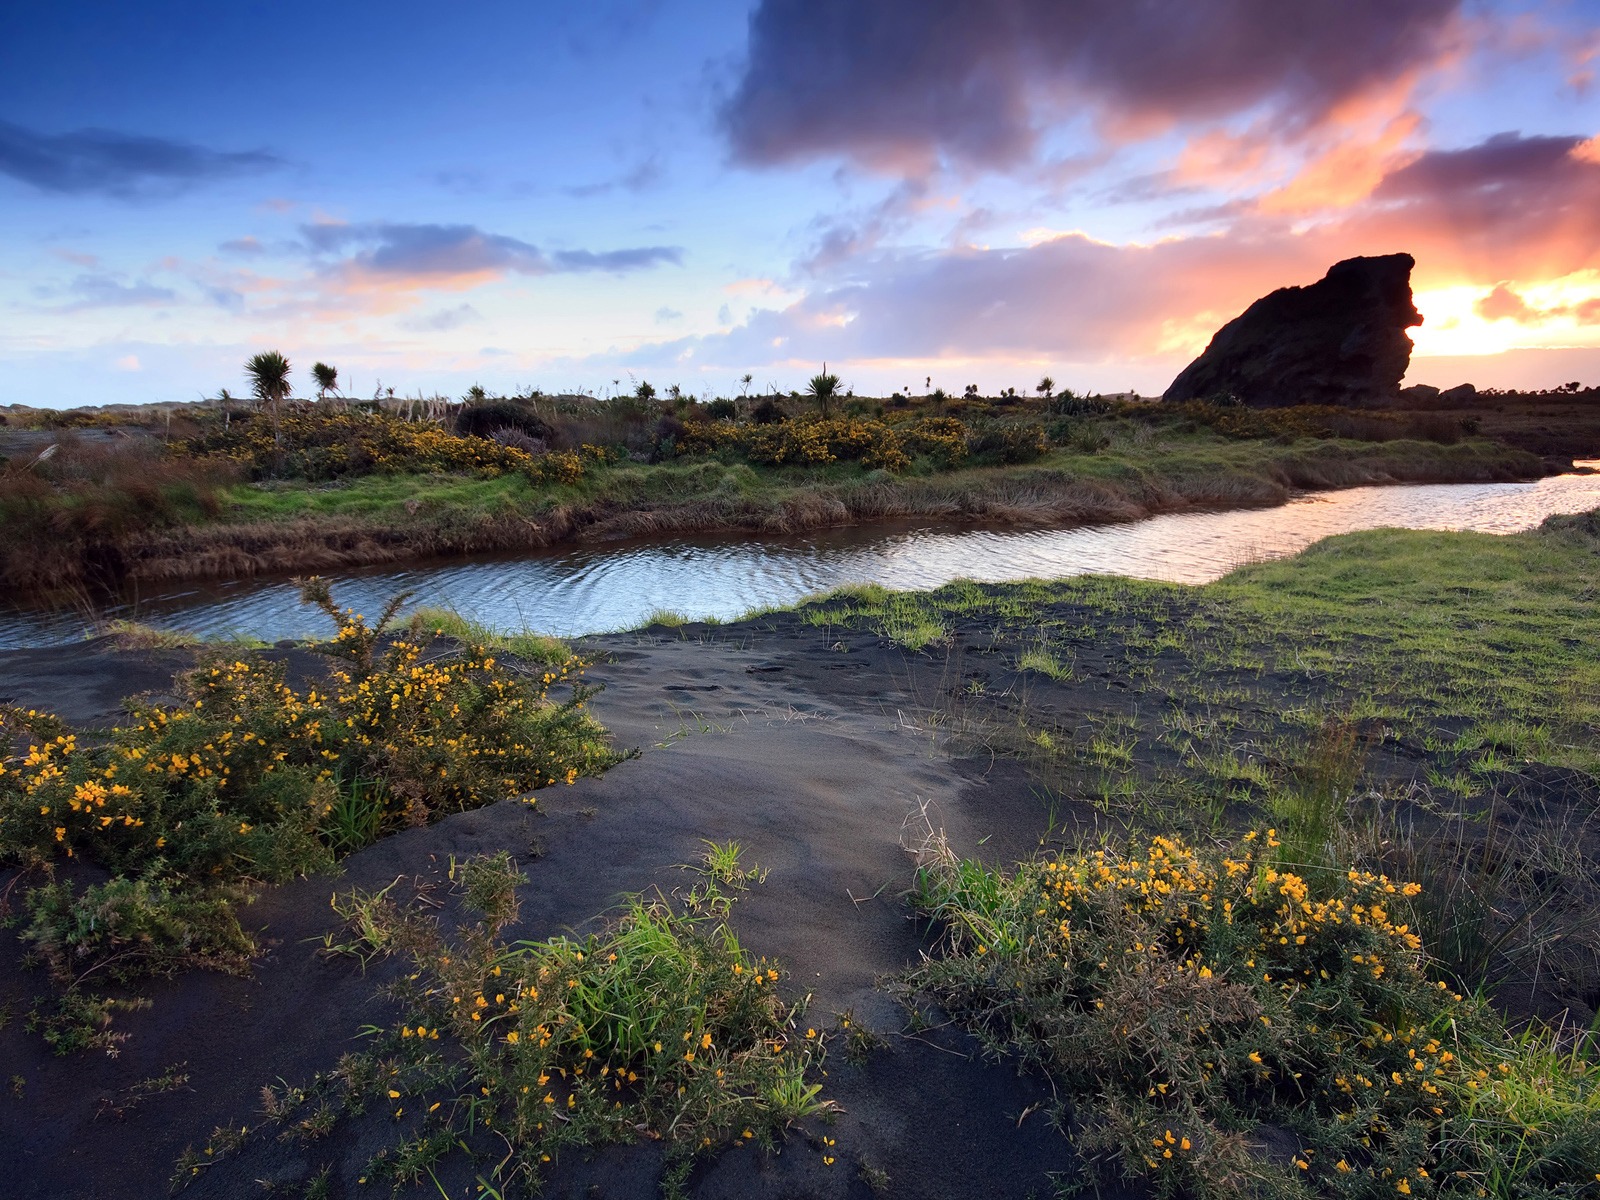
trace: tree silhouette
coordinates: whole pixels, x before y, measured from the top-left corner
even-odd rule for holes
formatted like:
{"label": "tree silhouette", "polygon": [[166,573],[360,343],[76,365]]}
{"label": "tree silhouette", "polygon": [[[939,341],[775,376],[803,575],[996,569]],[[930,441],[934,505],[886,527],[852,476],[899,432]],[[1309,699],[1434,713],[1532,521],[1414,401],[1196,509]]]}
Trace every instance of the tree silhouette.
{"label": "tree silhouette", "polygon": [[1055,388],[1055,382],[1050,376],[1045,376],[1040,380],[1035,389],[1043,398],[1048,399],[1053,395]]}
{"label": "tree silhouette", "polygon": [[837,375],[827,373],[825,362],[822,373],[811,378],[805,393],[816,401],[821,415],[825,420],[830,416],[832,400],[836,397],[840,381]]}
{"label": "tree silhouette", "polygon": [[291,389],[288,379],[291,367],[288,359],[276,350],[256,354],[246,362],[245,369],[258,405],[264,408],[271,407],[275,442],[280,440],[280,411],[282,402],[290,396]]}
{"label": "tree silhouette", "polygon": [[338,373],[336,368],[321,362],[316,362],[312,368],[312,376],[317,387],[319,400],[326,398],[327,393],[338,390]]}

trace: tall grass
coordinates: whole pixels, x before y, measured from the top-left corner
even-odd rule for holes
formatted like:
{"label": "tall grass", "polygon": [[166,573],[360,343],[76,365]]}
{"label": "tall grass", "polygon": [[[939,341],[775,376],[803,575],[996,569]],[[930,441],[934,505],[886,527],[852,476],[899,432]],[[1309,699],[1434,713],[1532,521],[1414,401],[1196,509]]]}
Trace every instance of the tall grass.
{"label": "tall grass", "polygon": [[128,542],[149,530],[215,519],[222,511],[222,490],[238,476],[228,465],[169,457],[154,439],[133,439],[119,445],[89,444],[66,433],[51,456],[7,462],[0,474],[0,587],[18,590],[62,589],[82,584],[115,585],[126,575]]}

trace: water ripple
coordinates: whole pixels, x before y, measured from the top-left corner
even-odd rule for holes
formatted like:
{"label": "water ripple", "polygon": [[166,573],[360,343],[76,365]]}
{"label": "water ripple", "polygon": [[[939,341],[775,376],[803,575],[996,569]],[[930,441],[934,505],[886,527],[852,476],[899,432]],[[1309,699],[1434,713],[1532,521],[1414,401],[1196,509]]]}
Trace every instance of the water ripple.
{"label": "water ripple", "polygon": [[[671,610],[689,617],[727,619],[762,605],[781,605],[844,583],[873,582],[897,589],[926,589],[960,578],[995,581],[1101,572],[1187,583],[1205,583],[1250,560],[1291,554],[1327,535],[1384,527],[1513,533],[1533,527],[1550,514],[1600,508],[1600,475],[1565,475],[1534,482],[1372,487],[1308,494],[1271,509],[1162,515],[1130,524],[1059,529],[991,531],[947,528],[841,529],[799,536],[686,538],[662,543],[592,546],[546,554],[442,561],[404,569],[361,570],[332,575],[338,601],[371,615],[396,591],[414,590],[417,603],[452,609],[492,626],[569,636],[639,625],[653,610]],[[239,633],[270,640],[327,634],[326,619],[299,604],[294,588],[284,580],[248,580],[230,583],[147,588],[101,615],[132,617],[158,627],[212,636]],[[62,644],[82,637],[90,621],[77,612],[16,610],[0,613],[0,648]]]}

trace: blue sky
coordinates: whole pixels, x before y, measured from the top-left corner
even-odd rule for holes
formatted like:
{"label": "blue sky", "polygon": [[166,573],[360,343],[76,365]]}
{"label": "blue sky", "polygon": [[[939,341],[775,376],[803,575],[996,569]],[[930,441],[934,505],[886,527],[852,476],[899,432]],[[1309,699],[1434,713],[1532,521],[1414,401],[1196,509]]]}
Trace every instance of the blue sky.
{"label": "blue sky", "polygon": [[747,0],[737,3],[473,4],[468,15],[431,3],[14,3],[0,13],[0,405],[186,400],[241,386],[243,358],[276,347],[302,368],[334,362],[348,392],[459,393],[469,385],[601,391],[641,378],[699,393],[733,393],[743,373],[788,389],[827,362],[860,392],[909,386],[1027,387],[1044,372],[1077,388],[1160,390],[1221,323],[1266,289],[1314,280],[1340,256],[1410,250],[1423,314],[1412,378],[1535,386],[1600,375],[1600,0],[1493,4],[1446,0],[1155,0],[1139,7],[1110,0]]}

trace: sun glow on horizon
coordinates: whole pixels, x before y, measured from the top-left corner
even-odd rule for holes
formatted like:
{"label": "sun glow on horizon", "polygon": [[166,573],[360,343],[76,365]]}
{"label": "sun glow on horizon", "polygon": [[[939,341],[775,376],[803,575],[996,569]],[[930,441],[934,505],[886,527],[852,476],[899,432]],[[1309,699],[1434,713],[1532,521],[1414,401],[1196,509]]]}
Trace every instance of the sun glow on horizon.
{"label": "sun glow on horizon", "polygon": [[1584,269],[1555,279],[1532,283],[1506,282],[1486,290],[1480,285],[1462,285],[1418,291],[1413,299],[1425,322],[1411,332],[1416,354],[1426,356],[1486,356],[1519,349],[1574,347],[1589,348],[1600,347],[1600,270]]}

